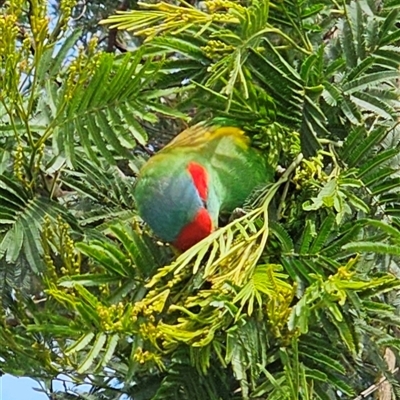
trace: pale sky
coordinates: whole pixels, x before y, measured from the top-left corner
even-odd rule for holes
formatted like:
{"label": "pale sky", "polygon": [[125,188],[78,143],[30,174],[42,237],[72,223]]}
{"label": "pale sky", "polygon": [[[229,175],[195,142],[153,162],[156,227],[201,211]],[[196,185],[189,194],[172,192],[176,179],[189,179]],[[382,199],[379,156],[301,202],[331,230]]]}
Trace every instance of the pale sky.
{"label": "pale sky", "polygon": [[[19,378],[6,374],[0,377],[0,400],[48,400],[47,395],[34,389],[40,389],[40,385],[34,380],[30,378]],[[57,390],[64,391],[64,387],[62,381],[53,380],[53,389]],[[79,391],[86,391],[90,390],[91,385],[85,384],[79,385]],[[68,382],[70,382],[69,378],[60,374],[60,378],[64,379]],[[67,387],[74,387],[73,382],[67,383]]]}
{"label": "pale sky", "polygon": [[48,400],[48,397],[43,393],[38,392],[33,389],[33,387],[40,388],[39,384],[35,381],[29,378],[17,378],[10,375],[5,375],[0,378],[0,400]]}

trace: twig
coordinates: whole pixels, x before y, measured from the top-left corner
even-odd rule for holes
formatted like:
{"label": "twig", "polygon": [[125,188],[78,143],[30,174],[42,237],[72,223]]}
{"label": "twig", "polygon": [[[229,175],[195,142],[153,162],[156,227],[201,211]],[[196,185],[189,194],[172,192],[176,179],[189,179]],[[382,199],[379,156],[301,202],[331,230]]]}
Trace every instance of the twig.
{"label": "twig", "polygon": [[77,21],[81,19],[84,15],[86,13],[87,7],[87,2],[85,1],[84,0],[82,10],[80,14],[76,17],[71,19],[74,21]]}
{"label": "twig", "polygon": [[277,218],[278,222],[281,218],[281,215],[288,192],[290,184],[291,183],[289,179],[285,184],[284,188],[279,204],[277,212]]}
{"label": "twig", "polygon": [[[366,389],[362,392],[355,398],[352,400],[362,400],[373,393],[380,388],[380,387],[383,383],[387,381],[387,379],[386,377],[382,377],[377,383],[372,385]],[[398,367],[391,371],[392,373],[396,373],[399,369]]]}
{"label": "twig", "polygon": [[[108,41],[107,45],[106,52],[110,53],[114,52],[115,48],[116,48],[122,52],[126,52],[127,50],[122,44],[118,42],[117,38],[118,28],[114,28],[109,30]],[[130,0],[122,0],[116,9],[116,11],[125,11],[129,8],[130,2]],[[134,0],[132,2],[134,7],[136,6],[137,2],[138,1]]]}
{"label": "twig", "polygon": [[[393,395],[392,385],[388,382],[384,382],[380,387],[378,391],[378,400],[392,400],[392,393]],[[395,355],[391,349],[387,347],[385,350],[384,358],[387,364],[389,370],[391,373],[394,369],[396,364],[396,359]]]}

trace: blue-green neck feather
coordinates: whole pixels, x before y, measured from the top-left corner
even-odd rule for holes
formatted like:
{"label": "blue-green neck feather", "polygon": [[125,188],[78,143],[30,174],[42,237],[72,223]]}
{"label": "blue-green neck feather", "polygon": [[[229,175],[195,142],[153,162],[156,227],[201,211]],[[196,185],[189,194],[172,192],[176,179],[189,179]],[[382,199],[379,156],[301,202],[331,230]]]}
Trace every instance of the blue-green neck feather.
{"label": "blue-green neck feather", "polygon": [[200,209],[203,205],[202,201],[195,187],[189,174],[184,170],[178,177],[171,174],[167,174],[160,179],[146,182],[146,199],[142,199],[138,207],[139,213],[157,235],[163,240],[168,242],[172,242],[176,239],[183,228],[194,219]]}

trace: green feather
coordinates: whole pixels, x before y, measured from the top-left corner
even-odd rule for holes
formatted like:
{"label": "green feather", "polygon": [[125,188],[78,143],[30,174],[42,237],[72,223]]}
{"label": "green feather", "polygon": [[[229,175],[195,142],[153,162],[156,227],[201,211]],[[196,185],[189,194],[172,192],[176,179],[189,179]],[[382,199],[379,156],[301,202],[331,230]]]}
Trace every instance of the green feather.
{"label": "green feather", "polygon": [[[186,168],[190,162],[196,162],[205,168],[209,176],[209,183],[207,203],[207,208],[215,226],[217,226],[219,214],[232,212],[235,208],[241,206],[254,189],[272,180],[274,172],[261,152],[250,145],[251,141],[240,128],[233,127],[211,127],[204,124],[194,126],[182,132],[158,153],[149,160],[142,169],[135,191],[135,196],[139,211],[144,208],[143,203],[152,202],[151,210],[155,212],[160,209],[164,209],[164,214],[150,215],[141,215],[161,238],[171,240],[171,230],[175,233],[191,222],[199,206],[196,199],[188,195],[178,201],[179,193],[175,197],[170,193],[166,193],[166,187],[173,187],[188,193],[193,189],[185,187],[191,184]],[[172,223],[177,225],[172,229],[167,226]],[[156,180],[160,180],[164,184],[158,186]]]}

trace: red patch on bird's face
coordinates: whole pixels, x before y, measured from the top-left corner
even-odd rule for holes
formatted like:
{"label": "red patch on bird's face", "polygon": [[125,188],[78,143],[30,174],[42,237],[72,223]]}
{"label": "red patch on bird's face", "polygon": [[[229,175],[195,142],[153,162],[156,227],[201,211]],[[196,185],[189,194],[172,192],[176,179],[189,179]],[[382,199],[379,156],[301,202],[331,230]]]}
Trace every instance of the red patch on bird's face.
{"label": "red patch on bird's face", "polygon": [[203,166],[194,162],[191,162],[188,166],[188,171],[191,175],[192,176],[193,182],[199,194],[199,195],[203,201],[206,201],[208,196],[208,177],[207,172]]}
{"label": "red patch on bird's face", "polygon": [[180,233],[178,237],[173,244],[178,250],[184,251],[188,249],[210,234],[213,228],[211,218],[209,214],[205,208],[201,208],[197,214],[194,220],[183,228]]}

